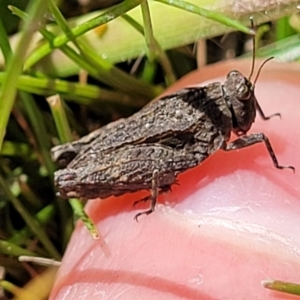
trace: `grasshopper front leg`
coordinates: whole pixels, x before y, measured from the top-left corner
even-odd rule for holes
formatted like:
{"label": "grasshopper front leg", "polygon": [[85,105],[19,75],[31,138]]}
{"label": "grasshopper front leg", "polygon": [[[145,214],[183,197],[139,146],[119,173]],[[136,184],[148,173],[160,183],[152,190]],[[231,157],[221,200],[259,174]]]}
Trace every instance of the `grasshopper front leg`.
{"label": "grasshopper front leg", "polygon": [[261,133],[252,133],[254,134],[245,135],[240,137],[232,142],[228,143],[224,148],[225,151],[229,151],[239,149],[253,145],[257,143],[264,143],[269,154],[272,160],[274,166],[278,169],[291,169],[294,173],[296,169],[292,166],[288,165],[279,165],[277,158],[274,151],[268,138],[265,134]]}

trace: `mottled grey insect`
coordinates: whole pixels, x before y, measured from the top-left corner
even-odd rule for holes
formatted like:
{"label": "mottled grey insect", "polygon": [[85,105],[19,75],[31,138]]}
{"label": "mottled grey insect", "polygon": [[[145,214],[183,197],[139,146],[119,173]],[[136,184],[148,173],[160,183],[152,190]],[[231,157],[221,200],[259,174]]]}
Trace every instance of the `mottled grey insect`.
{"label": "mottled grey insect", "polygon": [[[269,60],[265,61],[259,69],[253,85],[250,80],[254,69],[254,50],[251,71],[248,79],[237,71],[232,71],[228,74],[224,84],[217,82],[201,87],[185,88],[177,92],[159,99],[147,105],[137,113],[126,119],[122,119],[107,125],[74,142],[57,146],[52,149],[52,159],[66,168],[55,172],[55,183],[62,198],[76,197],[84,199],[106,198],[112,195],[116,196],[145,189],[151,191],[149,196],[139,201],[151,200],[151,206],[147,211],[141,212],[135,216],[136,221],[141,214],[149,214],[154,211],[158,194],[168,191],[176,181],[177,175],[200,164],[213,153],[220,149],[227,151],[244,148],[263,141],[275,167],[279,169],[288,168],[294,170],[293,166],[283,166],[279,164],[268,138],[262,132],[246,135],[255,119],[257,109],[264,121],[277,114],[266,117],[259,105],[254,93],[254,87],[262,67]],[[229,142],[231,132],[237,136],[236,140]],[[255,47],[253,38],[253,50]],[[251,23],[253,28],[253,19]]]}
{"label": "mottled grey insect", "polygon": [[[254,93],[254,85],[238,71],[231,71],[227,76],[225,83],[212,83],[202,87],[196,87],[186,88],[151,103],[129,118],[112,123],[77,141],[53,148],[52,152],[55,160],[60,161],[64,160],[68,164],[66,168],[55,172],[55,183],[62,198],[76,197],[84,199],[105,198],[112,195],[116,196],[145,189],[150,190],[151,195],[144,200],[152,200],[150,209],[136,215],[136,219],[142,214],[149,214],[154,210],[158,194],[169,190],[176,181],[177,175],[200,164],[213,153],[220,149],[227,151],[247,147],[257,143],[264,142],[275,167],[279,169],[288,168],[294,170],[293,166],[283,166],[279,164],[268,138],[262,132],[246,135],[255,119],[257,109],[263,119],[267,119],[259,106]],[[232,142],[228,142],[232,131],[238,138]]]}

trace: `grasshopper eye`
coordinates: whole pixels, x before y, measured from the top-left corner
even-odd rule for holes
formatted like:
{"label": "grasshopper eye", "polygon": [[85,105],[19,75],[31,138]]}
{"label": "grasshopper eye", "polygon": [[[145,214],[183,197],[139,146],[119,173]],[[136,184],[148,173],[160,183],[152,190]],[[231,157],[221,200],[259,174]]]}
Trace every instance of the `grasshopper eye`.
{"label": "grasshopper eye", "polygon": [[249,91],[249,89],[247,85],[245,84],[241,85],[238,89],[238,94],[242,96],[245,96]]}
{"label": "grasshopper eye", "polygon": [[237,92],[239,100],[246,100],[250,99],[251,95],[252,97],[253,92],[251,88],[248,84],[244,84],[240,85],[237,89]]}

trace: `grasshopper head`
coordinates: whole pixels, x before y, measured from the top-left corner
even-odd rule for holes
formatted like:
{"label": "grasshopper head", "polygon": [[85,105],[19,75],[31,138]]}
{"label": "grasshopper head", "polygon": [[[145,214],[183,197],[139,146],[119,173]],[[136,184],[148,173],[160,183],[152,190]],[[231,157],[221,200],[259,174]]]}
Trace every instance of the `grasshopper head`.
{"label": "grasshopper head", "polygon": [[247,133],[255,119],[256,113],[256,99],[254,93],[254,87],[251,82],[238,71],[232,71],[227,75],[227,79],[224,85],[224,88],[228,104],[231,110],[232,114],[233,131],[237,136],[242,135]]}
{"label": "grasshopper head", "polygon": [[60,167],[66,167],[73,159],[78,153],[79,151],[80,150],[75,148],[71,143],[69,143],[65,144],[56,146],[51,149],[51,156],[53,161],[57,163]]}

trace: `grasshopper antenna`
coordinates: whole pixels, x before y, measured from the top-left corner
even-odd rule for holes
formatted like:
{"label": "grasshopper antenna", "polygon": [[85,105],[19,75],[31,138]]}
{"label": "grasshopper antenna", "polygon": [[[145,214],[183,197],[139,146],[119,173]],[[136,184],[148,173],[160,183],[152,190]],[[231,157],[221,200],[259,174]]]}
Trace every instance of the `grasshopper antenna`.
{"label": "grasshopper antenna", "polygon": [[[252,64],[250,74],[248,79],[250,83],[251,82],[251,78],[254,72],[255,65],[256,47],[256,39],[254,34],[253,36],[253,43],[252,60]],[[255,99],[256,108],[258,112],[263,120],[267,120],[274,116],[279,116],[277,117],[281,118],[281,114],[280,113],[276,113],[266,117],[258,102],[256,98]],[[260,73],[262,69],[266,63],[274,58],[275,57],[271,57],[262,62],[258,70],[252,85],[251,88],[251,89],[254,94],[255,85],[259,77]],[[254,32],[254,27],[253,16],[251,16],[250,19],[250,21],[251,28]]]}
{"label": "grasshopper antenna", "polygon": [[[269,116],[266,116],[260,106],[256,98],[255,100],[255,105],[258,112],[263,120],[267,120],[271,119],[271,118],[276,116],[280,118],[281,118],[281,114],[280,113],[276,113]],[[269,57],[259,66],[258,70],[252,85],[252,91],[254,91],[255,85],[259,76],[260,73],[265,64],[269,61],[275,57]]]}
{"label": "grasshopper antenna", "polygon": [[[252,58],[252,62],[250,74],[248,79],[251,83],[251,78],[253,74],[255,66],[255,57],[256,43],[255,36],[254,34],[252,39],[253,45]],[[253,16],[250,16],[250,25],[252,30],[254,30],[254,27]]]}
{"label": "grasshopper antenna", "polygon": [[[257,99],[255,99],[256,107],[257,110],[263,120],[267,120],[275,116],[279,116],[277,117],[281,118],[281,114],[280,113],[276,113],[269,116],[266,116],[263,111],[258,102]],[[267,59],[266,59],[260,66],[258,70],[257,74],[254,81],[252,85],[252,89],[254,92],[255,85],[257,81],[259,76],[262,69],[266,63],[274,58],[275,57],[271,57]]]}
{"label": "grasshopper antenna", "polygon": [[[256,39],[254,34],[253,37],[253,45],[252,58],[252,62],[250,74],[248,79],[251,83],[251,78],[253,75],[255,66],[256,48]],[[252,86],[253,91],[255,86],[255,85],[257,81],[261,71],[264,65],[269,61],[275,57],[271,57],[267,59],[260,65],[260,66],[258,70],[257,74],[254,80]],[[254,25],[253,16],[250,16],[250,22],[251,28],[254,32]]]}
{"label": "grasshopper antenna", "polygon": [[257,81],[261,71],[265,64],[271,60],[275,58],[274,57],[270,57],[264,61],[263,62],[260,66],[259,68],[256,76],[253,83],[253,90],[254,88],[254,87]]}

